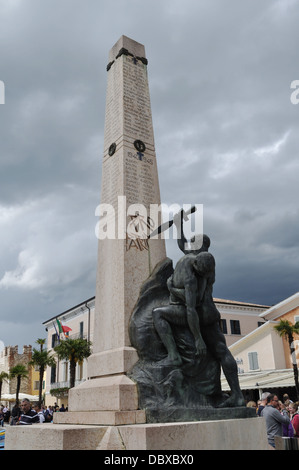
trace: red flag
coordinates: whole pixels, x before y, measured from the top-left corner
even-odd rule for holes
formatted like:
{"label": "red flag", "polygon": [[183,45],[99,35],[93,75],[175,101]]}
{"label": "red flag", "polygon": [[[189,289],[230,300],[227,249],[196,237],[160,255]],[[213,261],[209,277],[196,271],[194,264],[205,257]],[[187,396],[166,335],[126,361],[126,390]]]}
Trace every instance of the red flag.
{"label": "red flag", "polygon": [[73,330],[70,328],[70,327],[62,325],[62,329],[64,333],[65,333]]}

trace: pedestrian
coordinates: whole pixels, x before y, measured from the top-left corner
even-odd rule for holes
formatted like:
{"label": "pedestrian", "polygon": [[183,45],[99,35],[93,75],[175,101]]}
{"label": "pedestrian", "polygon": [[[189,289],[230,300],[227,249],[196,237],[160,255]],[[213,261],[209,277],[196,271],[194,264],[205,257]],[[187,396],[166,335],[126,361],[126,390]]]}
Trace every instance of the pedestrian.
{"label": "pedestrian", "polygon": [[[294,430],[290,419],[290,422],[287,424],[282,424],[283,433],[283,437],[294,437]],[[278,407],[277,409],[282,413],[283,406],[285,407],[288,413],[288,416],[290,416],[290,414],[288,408],[288,400],[285,401],[287,402],[282,403],[280,400],[278,403]]]}
{"label": "pedestrian", "polygon": [[299,421],[298,404],[296,403],[290,403],[289,408],[291,422],[294,430],[294,436],[299,438]]}
{"label": "pedestrian", "polygon": [[4,415],[4,422],[9,423],[10,419],[10,417],[11,413],[9,408],[5,407],[3,411]]}
{"label": "pedestrian", "polygon": [[0,422],[2,428],[4,425],[4,419],[3,406],[1,406],[0,409]]}
{"label": "pedestrian", "polygon": [[3,408],[4,422],[8,422],[9,413],[9,409],[5,404]]}
{"label": "pedestrian", "polygon": [[270,392],[263,392],[261,398],[260,403],[257,411],[257,415],[260,416],[262,411],[266,405],[267,401],[267,398],[270,394]]}
{"label": "pedestrian", "polygon": [[31,406],[30,400],[26,398],[24,398],[21,403],[21,413],[20,420],[16,423],[19,425],[30,425],[35,423],[39,423],[40,421],[39,417],[37,413]]}
{"label": "pedestrian", "polygon": [[45,420],[46,424],[47,422],[51,422],[52,418],[51,414],[50,416],[49,408],[47,408],[44,404],[43,406],[43,413]]}
{"label": "pedestrian", "polygon": [[257,407],[257,405],[255,401],[251,400],[246,404],[246,407],[252,407],[256,409]]}
{"label": "pedestrian", "polygon": [[[283,400],[282,400],[286,407],[289,403],[293,403],[292,399],[291,401],[288,394],[286,392],[283,396]],[[286,405],[287,400],[288,402]]]}
{"label": "pedestrian", "polygon": [[12,409],[10,423],[10,425],[16,425],[19,419],[21,414],[21,410],[18,402],[16,402]]}
{"label": "pedestrian", "polygon": [[37,414],[39,418],[39,422],[42,423],[46,422],[45,421],[45,417],[43,412],[40,406],[38,405],[40,404],[36,404],[34,407],[34,409]]}
{"label": "pedestrian", "polygon": [[265,418],[267,433],[267,439],[271,450],[275,449],[275,436],[283,436],[283,431],[282,424],[288,425],[290,421],[287,411],[283,403],[278,410],[278,406],[279,401],[277,395],[271,393],[267,398],[267,404],[261,412],[261,416]]}

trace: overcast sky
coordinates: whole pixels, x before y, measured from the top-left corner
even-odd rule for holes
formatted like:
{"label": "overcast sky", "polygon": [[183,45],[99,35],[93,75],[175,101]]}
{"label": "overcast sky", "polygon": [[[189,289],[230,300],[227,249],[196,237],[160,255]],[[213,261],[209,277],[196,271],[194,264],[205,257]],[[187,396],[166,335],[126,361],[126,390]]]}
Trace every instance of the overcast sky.
{"label": "overcast sky", "polygon": [[[95,276],[97,257],[96,221],[95,210],[100,201],[101,171],[108,55],[110,49],[123,34],[145,45],[148,66],[149,82],[162,203],[195,203],[204,205],[204,230],[212,240],[211,251],[216,259],[216,280],[214,291],[216,297],[272,305],[297,292],[299,276],[299,157],[299,106],[291,103],[291,82],[299,79],[299,0],[106,0],[0,0],[0,79],[5,85],[5,104],[0,104],[0,340],[6,345],[35,344],[36,338],[46,337],[42,322],[95,295]],[[167,243],[167,255],[175,260],[180,256],[174,243]]]}

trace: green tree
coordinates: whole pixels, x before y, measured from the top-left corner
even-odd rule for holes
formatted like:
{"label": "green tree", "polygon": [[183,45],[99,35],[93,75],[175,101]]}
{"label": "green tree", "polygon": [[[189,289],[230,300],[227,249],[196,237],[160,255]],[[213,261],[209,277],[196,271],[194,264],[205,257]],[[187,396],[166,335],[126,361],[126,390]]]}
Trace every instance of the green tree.
{"label": "green tree", "polygon": [[76,369],[77,363],[82,363],[84,359],[89,357],[91,354],[91,342],[84,339],[80,338],[75,339],[67,338],[54,348],[55,352],[57,353],[58,359],[63,360],[69,360],[70,380],[70,388],[73,388],[75,385],[75,381]]}
{"label": "green tree", "polygon": [[27,378],[29,373],[28,370],[25,365],[21,364],[16,364],[15,366],[10,369],[10,378],[16,378],[17,380],[16,393],[16,400],[17,404],[19,400],[19,394],[21,385],[21,381],[23,378]]}
{"label": "green tree", "polygon": [[292,360],[294,376],[295,385],[297,396],[297,400],[299,400],[299,389],[298,372],[298,368],[297,364],[295,351],[294,334],[299,334],[299,320],[294,325],[287,320],[280,320],[280,323],[274,327],[280,336],[285,337],[288,342],[291,356]]}
{"label": "green tree", "polygon": [[45,339],[39,339],[35,342],[40,345],[40,349],[33,348],[32,357],[31,362],[30,360],[29,365],[33,366],[37,366],[39,369],[39,404],[41,407],[42,399],[42,389],[44,373],[47,366],[52,367],[56,365],[55,359],[50,352],[44,349],[43,347],[46,341]]}
{"label": "green tree", "polygon": [[2,388],[3,382],[8,380],[7,379],[9,378],[9,374],[3,371],[0,374],[0,401],[1,403]]}

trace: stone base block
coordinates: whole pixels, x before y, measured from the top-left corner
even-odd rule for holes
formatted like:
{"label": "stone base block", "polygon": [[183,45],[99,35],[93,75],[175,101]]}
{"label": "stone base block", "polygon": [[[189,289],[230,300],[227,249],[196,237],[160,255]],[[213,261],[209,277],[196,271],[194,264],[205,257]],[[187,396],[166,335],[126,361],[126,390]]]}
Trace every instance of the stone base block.
{"label": "stone base block", "polygon": [[96,425],[118,425],[131,424],[146,423],[146,418],[144,410],[134,410],[130,411],[79,411],[75,412],[70,411],[65,413],[54,413],[54,424],[73,424]]}
{"label": "stone base block", "polygon": [[73,450],[157,450],[161,451],[174,450],[268,450],[266,427],[264,419],[255,417],[244,419],[233,419],[217,421],[206,421],[182,423],[141,424],[118,426],[89,426],[77,425],[41,424],[29,426],[14,426],[6,428],[5,448],[9,450],[52,450],[56,449]]}
{"label": "stone base block", "polygon": [[68,409],[73,412],[86,411],[87,408],[90,411],[121,411],[138,410],[138,396],[136,384],[125,375],[117,375],[88,380],[76,387],[72,388],[69,392]]}
{"label": "stone base block", "polygon": [[65,426],[46,423],[29,426],[10,426],[6,427],[5,438],[5,450],[95,450],[104,437],[108,427],[92,426],[81,426],[71,425]]}
{"label": "stone base block", "polygon": [[181,423],[150,424],[118,427],[122,442],[127,450],[221,450],[268,450],[267,436],[264,418],[254,418],[225,420],[217,421],[206,421]]}
{"label": "stone base block", "polygon": [[110,350],[92,354],[88,359],[87,366],[87,375],[89,378],[93,378],[115,374],[120,374],[125,373],[132,368],[133,365],[137,362],[138,358],[137,352],[135,348],[129,347],[124,347],[116,349]]}

